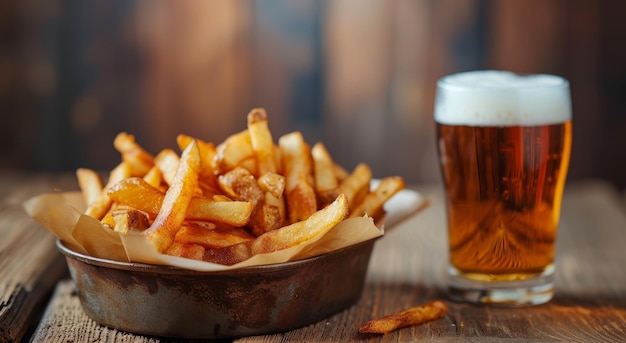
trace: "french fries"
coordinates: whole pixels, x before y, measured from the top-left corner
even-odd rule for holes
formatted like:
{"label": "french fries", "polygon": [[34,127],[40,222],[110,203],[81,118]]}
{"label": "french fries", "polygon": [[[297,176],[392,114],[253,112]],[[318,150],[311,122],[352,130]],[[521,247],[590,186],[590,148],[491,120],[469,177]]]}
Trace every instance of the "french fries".
{"label": "french fries", "polygon": [[256,174],[256,160],[254,156],[254,152],[252,146],[250,134],[248,130],[244,130],[244,131],[231,135],[222,143],[217,146],[215,161],[217,172],[221,174],[230,170],[238,166],[242,166]]}
{"label": "french fries", "polygon": [[80,168],[76,170],[77,179],[78,183],[83,195],[86,204],[89,205],[94,202],[99,198],[101,193],[103,189],[102,181],[98,173],[90,169],[84,168]]}
{"label": "french fries", "polygon": [[172,185],[180,159],[176,152],[170,149],[164,149],[155,157],[154,161],[156,166],[160,172],[162,176],[163,180],[168,186]]}
{"label": "french fries", "polygon": [[244,230],[235,228],[224,229],[220,229],[216,227],[212,228],[206,228],[191,224],[192,225],[183,225],[176,235],[175,241],[184,244],[195,244],[203,246],[205,248],[221,248],[240,243],[254,240],[255,237]]}
{"label": "french fries", "polygon": [[[118,182],[131,176],[131,169],[128,163],[123,161],[110,172],[107,184],[102,190],[99,196],[95,200],[88,204],[88,208],[86,209],[85,214],[100,220],[104,218],[107,213],[112,207],[113,201],[109,198],[107,193],[109,188],[110,188]],[[84,185],[84,189],[91,186]]]}
{"label": "french fries", "polygon": [[263,108],[255,108],[247,114],[247,129],[231,135],[218,145],[183,134],[176,136],[176,144],[181,153],[167,147],[154,155],[150,154],[135,141],[135,137],[123,131],[115,137],[114,146],[120,153],[121,163],[111,171],[105,185],[95,171],[84,168],[76,170],[77,179],[87,206],[86,214],[93,217],[120,234],[136,231],[143,232],[160,253],[230,265],[260,254],[269,253],[298,245],[322,234],[346,218],[366,215],[376,219],[384,216],[383,204],[405,186],[401,177],[385,177],[375,189],[371,189],[372,173],[366,163],[358,164],[350,174],[333,159],[323,143],[318,142],[311,148],[299,131],[284,134],[275,142],[269,127],[267,114]]}
{"label": "french fries", "polygon": [[374,191],[366,194],[361,202],[351,210],[350,217],[369,215],[375,218],[383,212],[383,205],[390,198],[405,187],[404,180],[399,177],[388,177],[381,180],[379,184]]}
{"label": "french fries", "polygon": [[386,316],[372,320],[360,326],[358,332],[364,334],[386,334],[400,328],[417,325],[444,317],[448,311],[447,305],[443,302],[437,300],[414,307]]}
{"label": "french fries", "polygon": [[[211,199],[202,197],[193,197],[189,204],[185,218],[194,220],[207,221],[211,222],[214,221],[235,226],[244,226],[249,220],[252,210],[252,206],[250,202],[244,201],[215,201]],[[112,187],[108,192],[109,197],[118,203],[146,212],[155,216],[159,213],[166,195],[158,189],[153,187],[146,182],[139,178],[132,177],[121,181]]]}
{"label": "french fries", "polygon": [[286,188],[287,206],[289,213],[289,222],[294,223],[306,219],[317,210],[317,201],[311,178],[312,172],[312,165],[310,148],[303,138],[301,132],[294,132],[282,136],[279,140],[279,146],[283,160],[283,167],[286,177]]}
{"label": "french fries", "polygon": [[334,169],[335,163],[323,143],[319,142],[315,144],[311,150],[313,161],[315,184],[315,191],[320,205],[323,206],[329,203],[339,195],[339,181]]}
{"label": "french fries", "polygon": [[275,153],[277,149],[274,144],[272,135],[268,127],[267,114],[263,108],[254,109],[248,114],[247,119],[252,149],[256,158],[258,185],[264,193],[262,203],[258,205],[252,219],[252,232],[257,236],[261,235],[266,232],[274,230],[282,226],[286,220],[286,214],[285,201],[282,196],[285,186],[285,178],[277,173],[280,170]]}
{"label": "french fries", "polygon": [[194,139],[198,145],[198,146],[201,157],[201,166],[199,184],[201,192],[205,195],[214,195],[218,193],[218,188],[215,177],[216,170],[215,161],[215,157],[217,154],[217,150],[213,144],[184,134],[177,135],[177,142],[180,149],[182,152]]}
{"label": "french fries", "polygon": [[158,251],[164,252],[171,246],[174,241],[176,234],[185,218],[186,212],[198,183],[198,178],[200,166],[200,155],[199,150],[194,141],[183,152],[176,170],[176,172],[169,189],[168,189],[156,219],[146,231],[147,236],[155,245]]}
{"label": "french fries", "polygon": [[128,233],[132,229],[141,230],[145,229],[149,227],[149,220],[146,214],[140,211],[133,209],[117,209],[112,211],[112,218],[114,222],[114,231],[116,231],[124,234]]}
{"label": "french fries", "polygon": [[121,154],[122,160],[129,164],[131,175],[135,176],[140,175],[144,175],[154,164],[152,155],[143,149],[140,145],[135,142],[135,137],[122,131],[114,138],[114,146]]}
{"label": "french fries", "polygon": [[206,261],[227,265],[231,265],[247,259],[257,254],[269,253],[294,246],[321,234],[329,230],[346,217],[348,213],[348,205],[345,195],[340,195],[332,204],[316,212],[305,220],[265,233],[253,240],[233,245],[217,250],[209,250],[205,256]]}
{"label": "french fries", "polygon": [[253,152],[256,157],[257,167],[257,177],[261,176],[267,173],[276,173],[277,171],[274,156],[274,145],[272,136],[268,126],[267,115],[264,109],[253,109],[248,115],[247,119],[251,145]]}
{"label": "french fries", "polygon": [[372,175],[371,169],[365,163],[360,163],[355,168],[351,174],[347,175],[341,183],[340,186],[339,192],[347,195],[350,204],[350,208],[353,209],[357,207],[360,202],[367,194],[369,192]]}

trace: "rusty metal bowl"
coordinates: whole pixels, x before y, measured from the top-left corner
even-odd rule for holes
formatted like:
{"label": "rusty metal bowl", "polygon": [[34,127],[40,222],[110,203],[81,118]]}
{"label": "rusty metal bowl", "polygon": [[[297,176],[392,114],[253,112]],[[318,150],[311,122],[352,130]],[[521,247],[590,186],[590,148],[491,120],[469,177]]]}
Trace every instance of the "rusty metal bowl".
{"label": "rusty metal bowl", "polygon": [[375,239],[317,256],[292,262],[215,272],[201,272],[166,266],[120,262],[96,258],[72,251],[59,240],[57,244],[59,250],[64,254],[84,312],[97,323],[120,330],[140,334],[175,338],[198,339],[222,339],[282,332],[312,324],[348,308],[357,302],[361,295]]}

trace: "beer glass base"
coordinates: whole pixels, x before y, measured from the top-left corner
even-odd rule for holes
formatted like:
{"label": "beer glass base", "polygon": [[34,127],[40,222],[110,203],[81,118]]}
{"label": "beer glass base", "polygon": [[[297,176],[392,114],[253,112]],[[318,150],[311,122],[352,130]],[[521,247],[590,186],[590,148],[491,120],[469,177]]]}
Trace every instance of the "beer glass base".
{"label": "beer glass base", "polygon": [[534,278],[510,281],[479,281],[466,277],[452,266],[449,270],[449,278],[448,294],[451,300],[456,301],[484,304],[498,305],[508,307],[526,306],[543,304],[551,300],[554,293],[554,268],[549,268],[543,273]]}

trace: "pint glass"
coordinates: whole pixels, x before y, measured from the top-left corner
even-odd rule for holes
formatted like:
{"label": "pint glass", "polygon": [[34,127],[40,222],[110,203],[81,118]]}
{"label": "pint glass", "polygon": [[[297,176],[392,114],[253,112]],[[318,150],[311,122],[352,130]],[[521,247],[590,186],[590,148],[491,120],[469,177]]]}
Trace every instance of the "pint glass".
{"label": "pint glass", "polygon": [[449,246],[449,293],[452,298],[481,303],[493,303],[507,305],[526,305],[543,303],[552,299],[555,249],[562,197],[570,156],[572,135],[571,108],[569,84],[565,79],[552,75],[522,75],[501,71],[474,71],[446,76],[438,81],[434,117],[436,124],[439,158],[445,188]]}

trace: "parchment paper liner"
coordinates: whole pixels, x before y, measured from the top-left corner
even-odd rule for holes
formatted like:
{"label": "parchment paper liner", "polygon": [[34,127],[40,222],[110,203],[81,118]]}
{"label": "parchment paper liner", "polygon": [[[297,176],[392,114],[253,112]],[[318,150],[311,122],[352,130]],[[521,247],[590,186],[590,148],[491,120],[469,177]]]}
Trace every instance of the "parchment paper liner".
{"label": "parchment paper liner", "polygon": [[[104,226],[97,220],[83,214],[85,206],[81,192],[52,192],[36,196],[23,203],[28,214],[65,243],[68,247],[77,252],[100,258],[128,262],[138,262],[161,265],[167,265],[199,271],[220,271],[250,266],[277,263],[300,259],[321,254],[384,235],[384,226],[378,228],[370,217],[351,218],[343,221],[325,233],[296,246],[272,253],[256,255],[247,260],[231,266],[227,266],[166,255],[159,253],[145,235],[138,233],[120,234]],[[419,193],[403,189],[385,204],[387,215],[385,219],[387,230],[402,220],[426,207],[428,203]]]}

